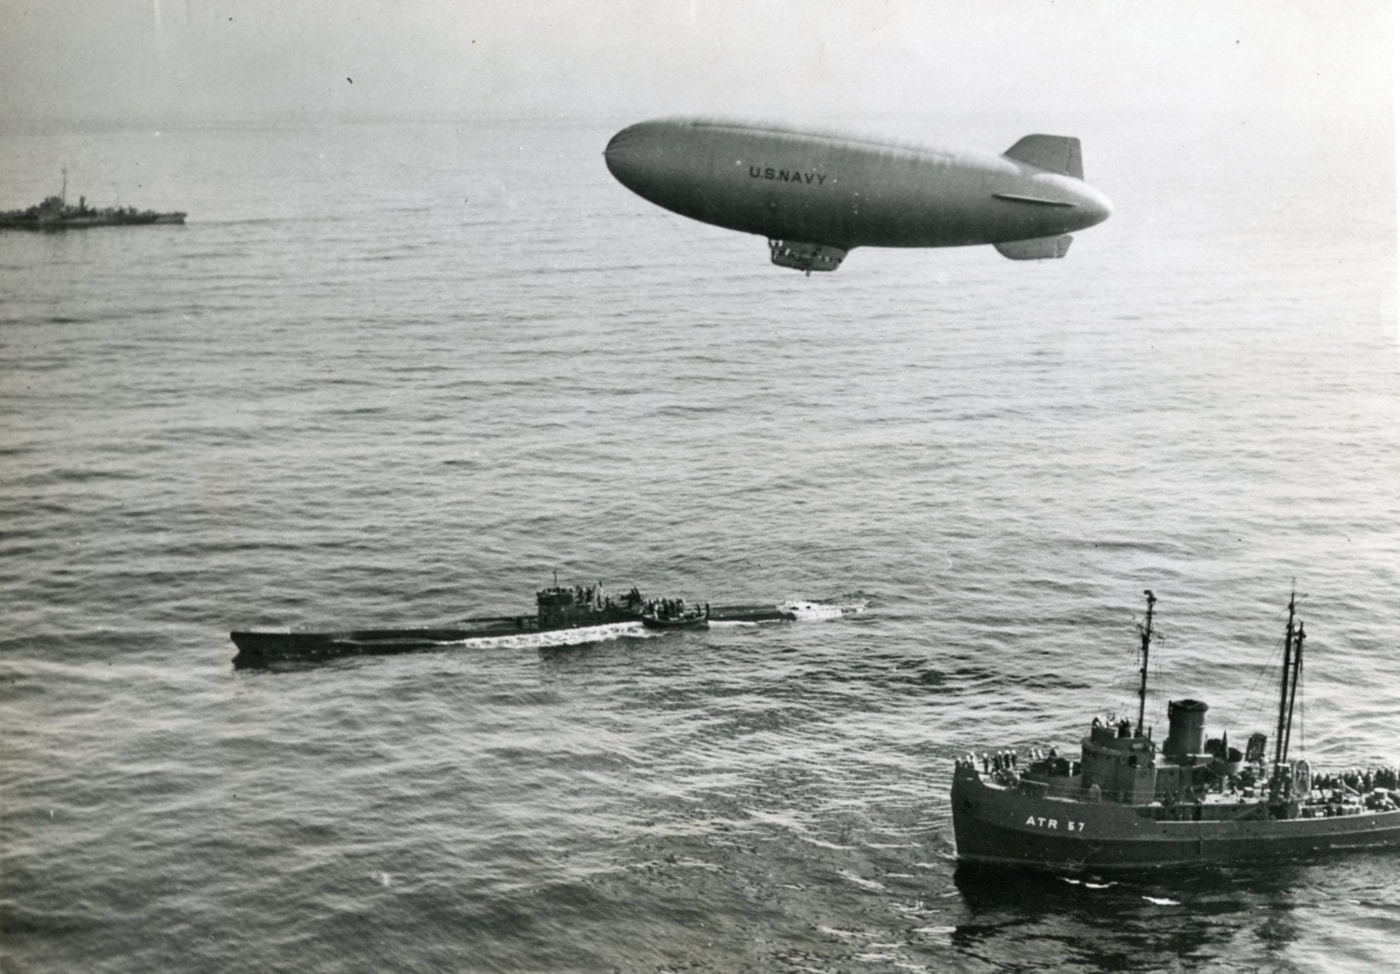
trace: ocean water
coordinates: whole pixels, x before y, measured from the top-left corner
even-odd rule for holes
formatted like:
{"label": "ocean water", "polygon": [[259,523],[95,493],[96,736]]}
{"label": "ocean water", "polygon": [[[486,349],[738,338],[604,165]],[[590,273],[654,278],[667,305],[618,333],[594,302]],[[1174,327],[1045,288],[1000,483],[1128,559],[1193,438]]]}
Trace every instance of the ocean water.
{"label": "ocean water", "polygon": [[[1400,762],[1400,347],[1396,321],[1394,156],[1389,132],[1300,140],[1297,129],[1083,120],[1086,173],[1118,206],[1060,262],[1011,263],[988,249],[854,252],[836,274],[806,276],[770,266],[763,240],[695,224],[650,206],[611,180],[600,155],[616,121],[10,131],[0,152],[0,207],[22,207],[56,190],[60,167],[91,203],[189,210],[189,225],[0,239],[0,971],[1221,971],[1337,972],[1387,968],[1400,932],[1400,859],[1386,854],[1100,882],[971,874],[956,868],[947,795],[954,758],[969,750],[1074,744],[1094,712],[1134,707],[1134,625],[1147,587],[1159,596],[1149,722],[1163,726],[1168,697],[1206,699],[1211,730],[1271,731],[1272,679],[1287,598],[1295,585],[1311,640],[1300,740],[1316,766]],[[560,581],[725,601],[867,601],[860,617],[545,648],[458,649],[265,672],[232,669],[231,628],[440,622],[475,614],[526,611],[557,570]],[[996,149],[1029,130],[1017,121],[906,123],[899,134]]]}

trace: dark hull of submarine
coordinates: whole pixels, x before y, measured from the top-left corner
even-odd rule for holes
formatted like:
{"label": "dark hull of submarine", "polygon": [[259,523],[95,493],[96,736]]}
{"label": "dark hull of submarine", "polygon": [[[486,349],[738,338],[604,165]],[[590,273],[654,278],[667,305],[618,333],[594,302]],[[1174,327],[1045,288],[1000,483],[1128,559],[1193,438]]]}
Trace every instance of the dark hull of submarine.
{"label": "dark hull of submarine", "polygon": [[[479,617],[440,627],[351,628],[316,631],[264,630],[234,630],[230,635],[238,650],[232,662],[238,668],[322,662],[339,658],[366,655],[387,655],[518,640],[529,645],[576,645],[610,638],[643,628],[643,609],[638,603],[558,603],[553,589],[540,592],[541,603],[534,615]],[[711,607],[709,619],[714,622],[761,623],[797,620],[802,611],[771,604],[743,604]]]}

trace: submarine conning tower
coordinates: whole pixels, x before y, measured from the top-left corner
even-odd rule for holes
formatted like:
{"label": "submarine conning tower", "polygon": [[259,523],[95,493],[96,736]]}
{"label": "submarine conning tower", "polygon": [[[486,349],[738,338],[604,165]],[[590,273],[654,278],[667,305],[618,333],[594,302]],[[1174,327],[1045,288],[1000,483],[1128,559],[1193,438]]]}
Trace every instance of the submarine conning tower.
{"label": "submarine conning tower", "polygon": [[1177,700],[1168,703],[1169,733],[1162,749],[1162,756],[1170,759],[1180,759],[1203,753],[1205,715],[1209,708],[1205,702],[1192,699]]}

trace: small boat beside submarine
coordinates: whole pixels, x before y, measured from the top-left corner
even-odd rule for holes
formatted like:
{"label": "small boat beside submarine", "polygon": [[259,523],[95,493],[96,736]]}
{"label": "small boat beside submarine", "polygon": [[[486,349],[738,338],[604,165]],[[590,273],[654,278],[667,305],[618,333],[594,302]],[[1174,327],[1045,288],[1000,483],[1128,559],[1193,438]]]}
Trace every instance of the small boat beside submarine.
{"label": "small boat beside submarine", "polygon": [[644,628],[667,631],[709,629],[710,611],[708,606],[688,605],[682,600],[662,600],[647,606],[640,617]]}

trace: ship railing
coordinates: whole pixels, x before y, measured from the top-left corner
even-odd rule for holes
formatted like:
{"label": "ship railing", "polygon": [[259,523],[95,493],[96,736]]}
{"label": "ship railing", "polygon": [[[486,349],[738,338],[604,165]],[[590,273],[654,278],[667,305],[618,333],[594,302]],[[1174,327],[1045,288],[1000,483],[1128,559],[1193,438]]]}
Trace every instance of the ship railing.
{"label": "ship railing", "polygon": [[1016,771],[1008,768],[986,771],[979,768],[975,759],[969,757],[955,761],[955,767],[960,775],[970,775],[987,784],[998,787],[1018,790],[1031,797],[1053,798],[1081,802],[1130,802],[1134,793],[1127,791],[1105,791],[1096,785],[1085,787],[1070,785],[1071,777],[1046,776]]}
{"label": "ship railing", "polygon": [[1013,783],[1022,792],[1033,797],[1053,798],[1086,803],[1112,803],[1125,804],[1135,802],[1135,793],[1130,790],[1105,790],[1095,783],[1088,786],[1070,785],[1067,779],[1022,777]]}

